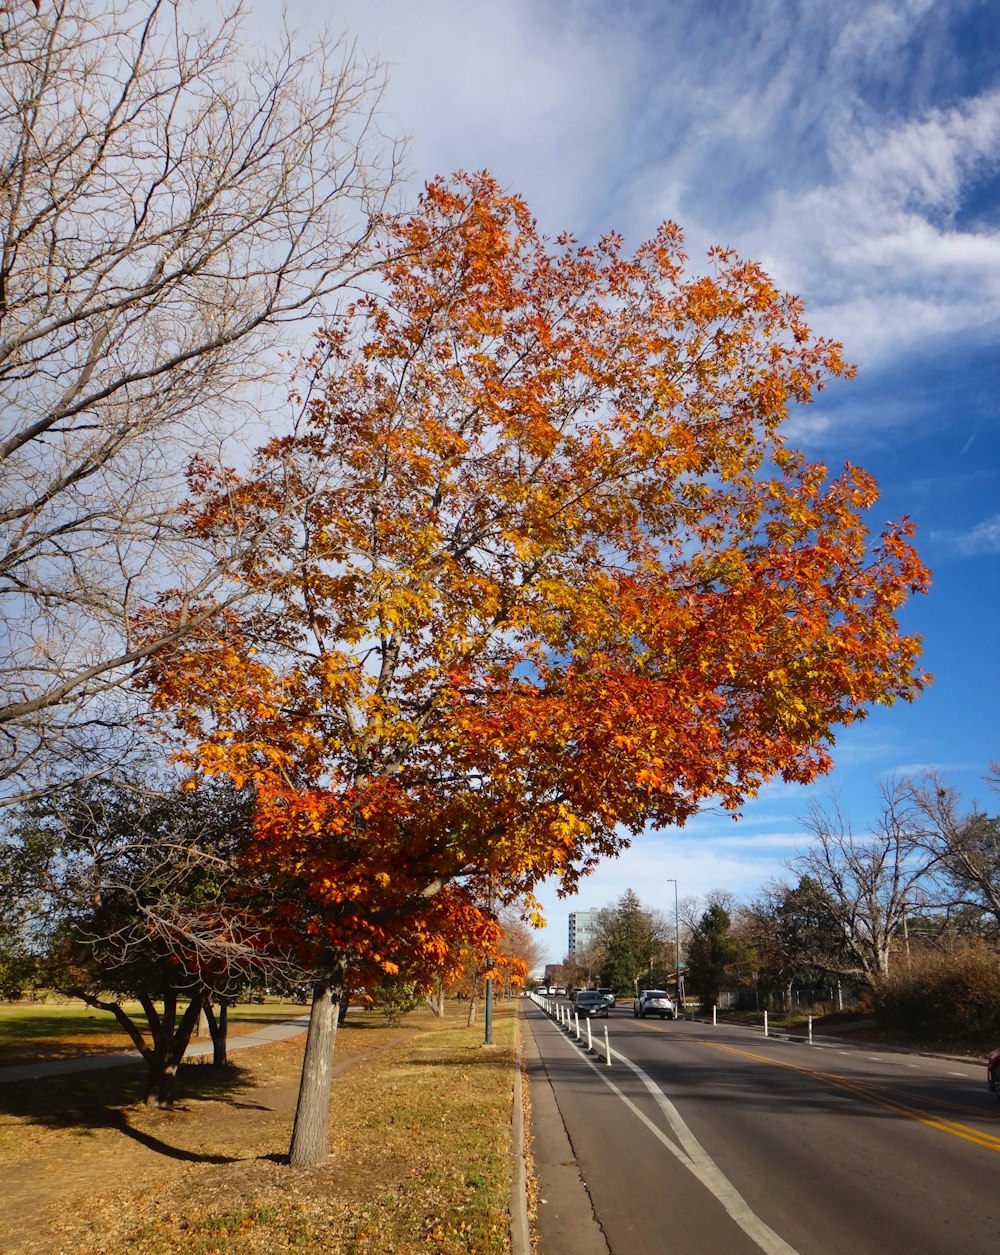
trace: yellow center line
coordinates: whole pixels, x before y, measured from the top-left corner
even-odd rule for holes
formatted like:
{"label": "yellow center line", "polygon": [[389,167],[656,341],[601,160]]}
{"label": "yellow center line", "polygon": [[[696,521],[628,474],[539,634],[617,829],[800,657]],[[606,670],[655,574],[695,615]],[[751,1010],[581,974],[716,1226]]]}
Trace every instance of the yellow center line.
{"label": "yellow center line", "polygon": [[[990,1134],[961,1123],[940,1117],[920,1108],[904,1105],[898,1101],[884,1097],[877,1088],[869,1083],[761,1055],[745,1050],[691,1036],[684,1035],[684,1040],[711,1049],[753,1061],[793,1071],[841,1089],[895,1114],[904,1116],[927,1126],[988,1149],[1000,1152],[1000,1136]],[[669,1035],[665,1029],[660,1029],[665,1035]]]}

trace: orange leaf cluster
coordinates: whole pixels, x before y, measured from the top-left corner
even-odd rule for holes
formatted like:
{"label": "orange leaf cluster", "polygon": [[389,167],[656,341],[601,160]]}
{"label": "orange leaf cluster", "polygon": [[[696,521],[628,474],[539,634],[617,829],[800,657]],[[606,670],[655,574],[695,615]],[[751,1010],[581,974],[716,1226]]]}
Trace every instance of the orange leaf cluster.
{"label": "orange leaf cluster", "polygon": [[778,292],[760,267],[720,248],[710,255],[711,273],[689,278],[679,228],[668,222],[629,259],[615,235],[592,247],[541,238],[525,204],[484,174],[431,183],[414,214],[385,230],[382,287],[319,336],[297,429],[263,447],[245,476],[199,463],[192,477],[191,527],[220,541],[251,525],[268,537],[235,575],[247,590],[242,615],[221,618],[156,663],[155,699],[192,739],[191,760],[203,771],[256,782],[261,805],[255,858],[295,882],[326,933],[351,952],[385,956],[396,946],[442,963],[455,936],[484,927],[487,882],[509,899],[553,873],[567,886],[647,824],[682,823],[709,797],[734,811],[773,775],[804,782],[827,767],[835,728],[863,716],[867,704],[912,698],[921,686],[918,640],[899,631],[896,612],[927,580],[905,521],[872,538],[863,519],[878,495],[870,477],[850,465],[836,478],[785,446],[780,429],[792,404],[809,402],[830,376],[850,374],[837,345],[811,335],[798,299]]}

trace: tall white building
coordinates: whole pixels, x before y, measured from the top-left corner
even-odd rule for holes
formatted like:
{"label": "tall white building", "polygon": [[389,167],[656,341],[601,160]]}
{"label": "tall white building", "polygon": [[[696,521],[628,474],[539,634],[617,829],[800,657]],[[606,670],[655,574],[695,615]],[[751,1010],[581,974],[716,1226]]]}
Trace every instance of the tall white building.
{"label": "tall white building", "polygon": [[582,953],[589,949],[594,940],[598,914],[598,910],[575,911],[569,914],[568,944],[568,952],[570,956],[575,956],[578,952]]}

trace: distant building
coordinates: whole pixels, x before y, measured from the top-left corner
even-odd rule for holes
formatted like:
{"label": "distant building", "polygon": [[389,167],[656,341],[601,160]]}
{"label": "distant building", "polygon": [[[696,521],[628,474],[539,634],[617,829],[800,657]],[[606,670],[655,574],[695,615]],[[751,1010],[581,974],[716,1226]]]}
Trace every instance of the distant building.
{"label": "distant building", "polygon": [[595,939],[599,910],[588,910],[569,913],[568,948],[568,953],[572,957],[585,952],[591,947]]}

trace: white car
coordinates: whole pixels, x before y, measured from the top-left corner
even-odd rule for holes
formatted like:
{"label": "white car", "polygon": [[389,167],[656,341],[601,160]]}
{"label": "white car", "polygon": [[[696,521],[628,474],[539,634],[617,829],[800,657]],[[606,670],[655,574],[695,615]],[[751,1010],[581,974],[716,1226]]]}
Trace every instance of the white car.
{"label": "white car", "polygon": [[676,1014],[675,1005],[666,991],[653,989],[644,991],[634,1000],[633,1009],[633,1015],[637,1018],[645,1018],[652,1015],[658,1015],[662,1019],[674,1019]]}

